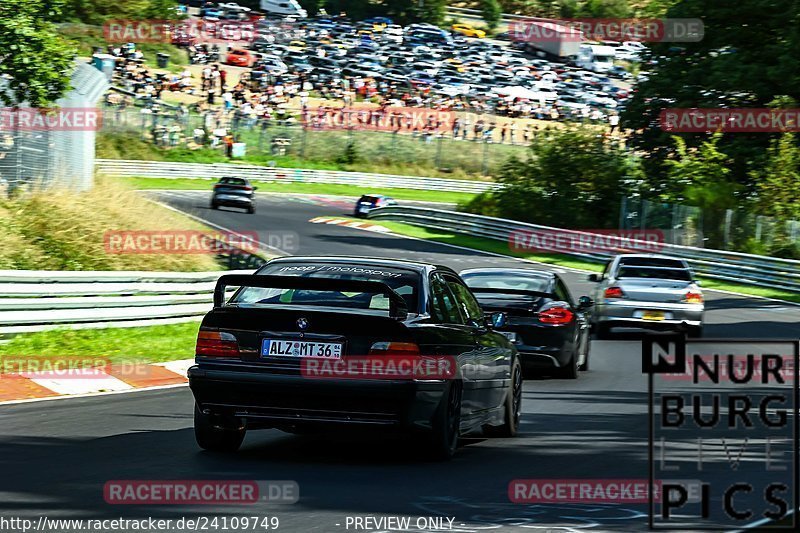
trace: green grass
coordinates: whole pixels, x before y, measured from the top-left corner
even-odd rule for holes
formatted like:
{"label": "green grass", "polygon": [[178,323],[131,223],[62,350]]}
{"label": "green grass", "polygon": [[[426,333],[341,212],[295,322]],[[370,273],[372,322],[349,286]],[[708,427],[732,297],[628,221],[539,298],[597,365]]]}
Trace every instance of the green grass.
{"label": "green grass", "polygon": [[[539,254],[523,253],[510,249],[507,243],[485,238],[475,237],[437,230],[433,230],[408,224],[385,220],[375,219],[375,222],[398,234],[418,238],[515,257],[552,265],[595,272],[601,272],[603,265],[559,254]],[[702,287],[706,289],[727,291],[750,296],[757,296],[800,303],[800,294],[772,288],[738,284],[700,276]]]}
{"label": "green grass", "polygon": [[[399,200],[430,201],[434,202],[453,203],[468,201],[476,195],[472,193],[450,192],[406,189],[353,187],[348,185],[332,184],[300,183],[275,183],[255,182],[259,192],[301,193],[327,195],[354,196],[371,193],[379,193],[387,195]],[[129,186],[139,189],[207,190],[211,189],[212,180],[184,179],[149,178],[126,177],[117,179]]]}
{"label": "green grass", "polygon": [[208,230],[205,226],[181,214],[153,204],[135,190],[114,180],[100,177],[96,180],[93,189],[81,193],[56,187],[0,199],[0,269],[45,270],[137,270],[160,271],[213,271],[221,268],[214,255],[206,254],[156,254],[110,253],[106,246],[106,237],[109,231],[155,231]]}
{"label": "green grass", "polygon": [[[446,139],[428,144],[409,135],[393,135],[389,133],[367,132],[315,131],[274,126],[264,131],[243,128],[237,132],[238,139],[247,145],[246,156],[236,161],[263,165],[272,164],[279,167],[339,170],[389,174],[438,177],[473,180],[487,180],[482,174],[484,166],[490,175],[496,173],[511,156],[524,157],[527,152],[526,147],[497,144],[485,144]],[[128,113],[126,122],[115,123],[115,114],[110,114],[97,138],[97,158],[134,159],[202,163],[227,162],[223,149],[189,149],[184,147],[158,148],[149,141],[149,125],[142,125],[141,115]],[[270,148],[273,137],[288,138],[292,141],[287,154],[283,156],[272,155]],[[345,157],[350,141],[355,148],[352,160]],[[199,119],[192,114],[188,131],[199,125]]]}
{"label": "green grass", "polygon": [[149,363],[193,358],[197,333],[200,323],[199,321],[178,324],[125,328],[92,329],[74,330],[62,329],[14,336],[9,342],[0,345],[0,357],[15,358],[27,356],[68,358],[84,356],[101,357],[113,363],[128,362]]}

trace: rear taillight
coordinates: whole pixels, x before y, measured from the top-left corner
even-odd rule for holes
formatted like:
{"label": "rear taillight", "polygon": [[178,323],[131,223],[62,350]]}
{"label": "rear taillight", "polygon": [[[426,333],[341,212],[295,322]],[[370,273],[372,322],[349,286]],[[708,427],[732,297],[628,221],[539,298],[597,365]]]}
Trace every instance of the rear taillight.
{"label": "rear taillight", "polygon": [[239,347],[236,339],[232,334],[224,332],[200,330],[198,334],[195,353],[199,356],[224,357],[239,357]]}
{"label": "rear taillight", "polygon": [[689,303],[696,304],[703,303],[704,301],[702,293],[695,291],[691,291],[686,293],[682,301],[685,303]]}
{"label": "rear taillight", "polygon": [[253,190],[252,187],[248,186],[246,186],[242,188],[244,189],[242,190],[249,192]]}
{"label": "rear taillight", "polygon": [[612,287],[605,288],[604,294],[604,298],[608,299],[617,298],[624,298],[624,293],[620,287]]}
{"label": "rear taillight", "polygon": [[570,323],[574,317],[574,313],[568,309],[563,307],[555,307],[539,312],[537,316],[538,320],[542,323],[556,325],[562,325]]}
{"label": "rear taillight", "polygon": [[414,356],[420,354],[419,346],[415,343],[399,342],[375,342],[371,347],[369,351],[369,355],[397,355]]}

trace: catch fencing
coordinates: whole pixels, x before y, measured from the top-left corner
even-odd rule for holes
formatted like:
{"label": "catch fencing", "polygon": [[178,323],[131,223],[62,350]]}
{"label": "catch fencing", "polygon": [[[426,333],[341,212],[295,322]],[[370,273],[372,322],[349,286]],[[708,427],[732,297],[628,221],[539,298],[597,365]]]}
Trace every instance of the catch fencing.
{"label": "catch fencing", "polygon": [[[54,185],[77,190],[85,190],[91,187],[94,174],[95,142],[96,132],[92,129],[72,131],[50,127],[36,129],[0,126],[0,189],[12,190],[25,186],[49,186]],[[105,76],[89,64],[78,64],[70,79],[71,90],[55,104],[63,110],[95,108],[97,101],[109,86]],[[8,83],[0,77],[0,90],[4,90]],[[24,102],[19,108],[25,108]]]}
{"label": "catch fencing", "polygon": [[[718,250],[668,244],[662,244],[660,253],[680,257],[688,261],[696,272],[708,278],[750,285],[763,286],[800,293],[800,261]],[[515,232],[546,231],[578,236],[592,236],[584,232],[524,223],[516,221],[443,210],[401,206],[374,209],[369,214],[369,219],[382,219],[398,221],[428,228],[503,241],[510,244]],[[594,262],[604,262],[625,250],[588,253],[577,250],[567,254]],[[643,248],[653,244],[641,242]]]}
{"label": "catch fencing", "polygon": [[149,161],[113,160],[98,159],[97,164],[97,171],[102,174],[116,176],[177,179],[182,178],[211,180],[226,176],[235,176],[255,181],[289,183],[307,183],[348,185],[355,187],[374,187],[379,190],[386,188],[394,188],[474,193],[481,193],[498,187],[495,183],[469,180],[462,180],[338,171],[283,168],[236,164],[223,164],[180,163]]}

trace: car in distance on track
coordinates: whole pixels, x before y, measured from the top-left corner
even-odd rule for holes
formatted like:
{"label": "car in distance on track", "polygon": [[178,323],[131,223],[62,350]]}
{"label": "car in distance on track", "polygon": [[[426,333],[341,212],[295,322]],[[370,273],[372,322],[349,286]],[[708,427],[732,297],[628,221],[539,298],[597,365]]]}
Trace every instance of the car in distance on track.
{"label": "car in distance on track", "polygon": [[255,200],[254,193],[257,187],[252,186],[248,180],[242,178],[232,177],[223,177],[214,186],[210,205],[211,209],[216,209],[221,206],[233,207],[246,209],[248,213],[255,213]]}
{"label": "car in distance on track", "polygon": [[[505,314],[486,315],[461,278],[448,267],[396,260],[338,257],[288,257],[271,260],[253,275],[223,275],[216,285],[213,309],[203,318],[198,335],[195,362],[187,374],[195,400],[195,436],[200,447],[214,451],[236,451],[249,429],[275,428],[290,432],[351,429],[376,429],[414,435],[435,458],[448,459],[454,454],[459,436],[478,431],[494,436],[514,436],[520,420],[522,376],[516,348],[494,328],[503,326]],[[387,371],[391,362],[414,366],[435,363],[452,372],[396,374]],[[240,287],[226,302],[226,286]],[[385,367],[386,374],[374,373]]]}
{"label": "car in distance on track", "polygon": [[554,371],[557,376],[571,379],[578,378],[578,370],[588,370],[590,347],[590,311],[593,305],[591,298],[582,295],[575,303],[566,285],[557,273],[526,269],[480,268],[464,270],[460,274],[486,312],[504,312],[507,316],[506,325],[497,330],[512,341],[518,350],[524,377],[529,377],[542,368]]}
{"label": "car in distance on track", "polygon": [[362,195],[356,203],[354,210],[354,217],[366,217],[371,210],[376,208],[397,205],[397,202],[392,198],[387,196],[375,194],[369,194],[365,195]]}
{"label": "car in distance on track", "polygon": [[694,274],[685,260],[668,256],[641,254],[623,254],[617,256],[606,264],[603,273],[589,275],[589,281],[598,282],[595,296],[596,304],[592,319],[593,325],[598,338],[607,337],[613,327],[638,328],[652,330],[673,330],[684,331],[691,337],[702,337],[704,314],[704,298]]}

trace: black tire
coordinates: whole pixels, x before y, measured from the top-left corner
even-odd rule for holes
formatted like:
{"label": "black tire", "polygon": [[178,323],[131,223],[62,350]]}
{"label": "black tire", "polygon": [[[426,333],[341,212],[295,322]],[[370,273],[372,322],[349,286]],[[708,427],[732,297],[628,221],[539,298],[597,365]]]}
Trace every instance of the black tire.
{"label": "black tire", "polygon": [[214,426],[210,416],[203,414],[195,403],[194,414],[194,427],[196,442],[202,448],[209,451],[231,453],[237,451],[241,445],[246,433],[246,429],[222,429]]}
{"label": "black tire", "polygon": [[214,210],[218,209],[218,205],[214,202],[211,202],[210,207],[213,211]]}
{"label": "black tire", "polygon": [[252,206],[248,207],[247,212],[250,214],[254,214],[255,212],[255,206],[251,205]]}
{"label": "black tire", "polygon": [[578,364],[577,360],[578,358],[577,353],[573,353],[570,359],[567,364],[559,368],[557,372],[558,377],[565,379],[578,379]]}
{"label": "black tire", "polygon": [[689,338],[701,338],[703,335],[703,326],[689,326],[687,330],[687,334]]}
{"label": "black tire", "polygon": [[516,436],[519,428],[521,412],[522,394],[523,378],[521,364],[516,360],[511,372],[511,387],[508,392],[505,404],[505,421],[503,425],[499,426],[488,426],[484,427],[484,435],[491,437],[510,438]]}
{"label": "black tire", "polygon": [[453,457],[457,448],[460,430],[460,423],[462,396],[462,387],[460,382],[452,381],[448,389],[447,394],[442,400],[433,421],[433,425],[430,437],[430,455],[434,460],[447,461]]}
{"label": "black tire", "polygon": [[579,370],[584,372],[589,370],[589,363],[591,347],[591,339],[589,335],[587,335],[586,340],[585,354],[584,361],[579,367]]}
{"label": "black tire", "polygon": [[597,339],[600,340],[608,339],[610,336],[610,328],[607,324],[603,323],[597,323],[595,326],[595,334]]}

